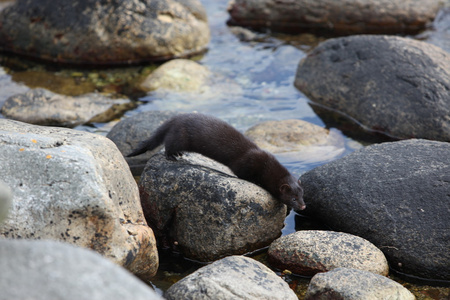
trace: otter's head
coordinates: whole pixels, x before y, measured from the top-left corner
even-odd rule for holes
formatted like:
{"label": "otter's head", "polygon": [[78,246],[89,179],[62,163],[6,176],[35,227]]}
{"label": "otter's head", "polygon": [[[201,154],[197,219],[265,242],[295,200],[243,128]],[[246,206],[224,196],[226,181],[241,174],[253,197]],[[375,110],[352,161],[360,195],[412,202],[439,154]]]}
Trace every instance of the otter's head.
{"label": "otter's head", "polygon": [[296,180],[293,176],[288,176],[282,183],[279,188],[280,195],[279,198],[280,201],[295,210],[302,210],[306,208],[303,198],[303,191],[300,180]]}

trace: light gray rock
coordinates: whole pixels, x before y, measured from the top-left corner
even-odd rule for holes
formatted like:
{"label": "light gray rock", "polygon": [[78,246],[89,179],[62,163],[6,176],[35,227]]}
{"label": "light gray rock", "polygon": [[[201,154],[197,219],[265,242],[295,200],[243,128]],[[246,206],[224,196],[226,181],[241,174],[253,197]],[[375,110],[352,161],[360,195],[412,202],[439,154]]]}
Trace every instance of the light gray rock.
{"label": "light gray rock", "polygon": [[450,282],[450,252],[442,249],[450,249],[450,175],[450,143],[421,140],[407,140],[398,142],[384,143],[366,147],[340,159],[309,171],[301,176],[305,193],[304,198],[308,209],[302,212],[321,220],[334,230],[346,232],[365,238],[383,251],[387,258],[391,268],[404,274],[425,278],[434,281]]}
{"label": "light gray rock", "polygon": [[9,217],[0,229],[0,235],[8,238],[53,239],[64,241],[94,250],[134,273],[145,278],[153,276],[156,272],[158,265],[158,257],[153,232],[146,224],[140,203],[137,186],[124,159],[113,143],[105,137],[69,129],[36,126],[0,118],[0,177],[13,191],[13,201]]}
{"label": "light gray rock", "polygon": [[441,49],[427,43],[407,38],[391,36],[362,35],[330,39],[322,43],[312,51],[299,64],[294,85],[313,101],[351,117],[367,128],[379,132],[401,139],[421,138],[444,141],[450,141],[450,55]]}
{"label": "light gray rock", "polygon": [[202,87],[206,85],[209,77],[211,76],[211,72],[204,66],[191,60],[185,59],[175,59],[163,64],[154,71],[144,80],[140,86],[143,90],[148,91],[159,89],[159,88],[185,92],[194,91],[200,91]]}
{"label": "light gray rock", "polygon": [[292,299],[298,299],[294,292],[289,288],[288,284],[267,267],[253,259],[241,256],[233,256],[222,259],[200,269],[176,283],[165,292],[165,297],[170,300],[181,299],[215,299],[219,300],[240,299],[281,299],[285,300]]}
{"label": "light gray rock", "polygon": [[47,125],[69,127],[74,127],[85,123],[102,122],[107,122],[121,115],[126,110],[131,109],[134,105],[129,99],[112,99],[100,94],[94,93],[73,97],[56,94],[47,90],[38,88],[39,89],[32,89],[23,94],[14,95],[8,98],[1,109],[1,113],[8,118],[28,123],[39,125]]}
{"label": "light gray rock", "polygon": [[122,268],[103,258],[93,251],[54,241],[40,241],[0,239],[0,269],[3,274],[0,281],[0,300],[21,299],[46,300],[50,299],[69,300],[89,299],[96,300],[119,300],[128,299],[157,300],[164,299],[144,283]]}
{"label": "light gray rock", "polygon": [[204,51],[209,41],[209,29],[205,10],[199,0],[150,0],[146,1],[134,0],[112,1],[76,0],[59,4],[56,10],[52,0],[20,0],[0,11],[0,49],[55,62],[79,64],[123,64],[154,60],[165,60],[175,57],[187,56]]}
{"label": "light gray rock", "polygon": [[345,268],[338,268],[328,272],[316,274],[312,279],[309,285],[305,296],[305,300],[321,299],[325,300],[328,299],[332,300],[336,299],[347,300],[377,300],[381,299],[398,300],[414,300],[415,298],[413,294],[400,284],[383,276],[360,270]]}
{"label": "light gray rock", "polygon": [[[177,114],[176,112],[168,111],[149,111],[147,112],[143,112],[127,118],[124,118],[111,129],[107,135],[107,137],[113,141],[121,152],[125,156],[137,148],[140,142],[148,139],[155,130],[166,121]],[[140,176],[147,162],[160,148],[155,149],[134,157],[126,157],[126,160],[134,176]]]}
{"label": "light gray rock", "polygon": [[286,206],[272,197],[269,193],[260,187],[247,181],[238,178],[226,167],[210,159],[195,153],[186,153],[176,161],[168,161],[163,153],[159,153],[150,159],[142,174],[139,186],[142,206],[148,223],[153,229],[158,241],[165,246],[176,246],[186,257],[200,261],[208,262],[230,255],[247,253],[269,245],[273,240],[280,236],[286,214]]}
{"label": "light gray rock", "polygon": [[0,226],[4,219],[8,216],[8,212],[11,205],[12,199],[12,194],[10,189],[7,185],[0,181]]}
{"label": "light gray rock", "polygon": [[412,0],[345,0],[341,1],[325,0],[231,0],[229,4],[230,24],[260,28],[265,28],[277,31],[294,32],[303,32],[307,30],[327,30],[339,34],[376,33],[398,33],[417,32],[422,29],[433,20],[443,2],[439,0],[428,0],[424,1]]}
{"label": "light gray rock", "polygon": [[270,246],[268,252],[268,259],[272,266],[282,270],[286,269],[300,275],[311,276],[319,272],[326,272],[336,268],[342,267],[363,270],[377,274],[387,276],[389,272],[389,267],[383,252],[368,241],[359,237],[345,233],[329,231],[312,231],[300,231],[281,237],[273,242]]}

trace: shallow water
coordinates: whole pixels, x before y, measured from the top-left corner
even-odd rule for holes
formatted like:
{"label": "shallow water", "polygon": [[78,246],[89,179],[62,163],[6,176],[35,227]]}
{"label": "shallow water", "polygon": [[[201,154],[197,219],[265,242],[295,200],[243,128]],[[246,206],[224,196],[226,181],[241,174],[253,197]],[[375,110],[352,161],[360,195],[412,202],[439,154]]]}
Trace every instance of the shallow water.
{"label": "shallow water", "polygon": [[[313,107],[307,98],[293,86],[297,66],[308,50],[324,39],[308,34],[293,36],[258,33],[238,28],[231,28],[226,25],[228,14],[226,10],[228,0],[202,0],[208,14],[211,32],[211,40],[208,51],[194,59],[211,70],[215,75],[215,79],[209,88],[198,93],[179,93],[167,91],[157,91],[144,95],[134,88],[145,75],[149,74],[156,66],[149,65],[104,69],[85,69],[48,65],[9,55],[0,55],[0,107],[9,96],[26,91],[30,87],[43,87],[62,94],[74,95],[97,91],[129,96],[142,102],[137,108],[124,114],[125,118],[143,111],[154,110],[174,110],[184,112],[196,111],[214,115],[227,121],[242,132],[261,121],[270,120],[301,119],[329,129],[341,139],[341,143],[311,154],[299,153],[277,155],[281,162],[293,173],[299,176],[310,169],[346,155],[368,144],[385,141],[385,138],[371,135],[367,132],[361,131],[350,122],[343,123],[340,116],[332,114],[318,115],[319,108]],[[198,265],[170,257],[162,256],[161,269],[153,283],[160,291],[164,290],[174,282],[193,271]],[[118,120],[105,124],[95,124],[76,127],[76,129],[105,135]],[[286,219],[286,226],[283,230],[283,234],[293,233],[301,224],[299,216],[292,212]],[[305,281],[288,277],[285,279],[295,285],[305,286]],[[0,10],[7,1],[0,0]],[[440,299],[424,297],[420,299]]]}

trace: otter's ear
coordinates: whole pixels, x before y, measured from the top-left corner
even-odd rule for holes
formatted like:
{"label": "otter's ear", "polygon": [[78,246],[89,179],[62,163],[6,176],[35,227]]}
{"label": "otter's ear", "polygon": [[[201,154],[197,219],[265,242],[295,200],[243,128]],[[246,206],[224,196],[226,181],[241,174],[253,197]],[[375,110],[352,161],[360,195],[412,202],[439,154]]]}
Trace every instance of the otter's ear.
{"label": "otter's ear", "polygon": [[291,192],[291,188],[288,184],[284,184],[282,185],[281,185],[279,189],[280,189],[280,192],[285,193]]}

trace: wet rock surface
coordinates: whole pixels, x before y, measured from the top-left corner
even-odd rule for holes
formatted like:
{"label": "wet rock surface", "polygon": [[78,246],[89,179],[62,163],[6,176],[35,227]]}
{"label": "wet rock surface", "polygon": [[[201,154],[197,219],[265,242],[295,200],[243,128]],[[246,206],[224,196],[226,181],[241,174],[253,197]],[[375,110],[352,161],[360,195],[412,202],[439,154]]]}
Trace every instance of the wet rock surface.
{"label": "wet rock surface", "polygon": [[63,128],[35,126],[15,121],[0,119],[0,178],[13,190],[13,200],[9,216],[0,229],[0,235],[7,238],[46,239],[59,240],[92,249],[141,277],[148,278],[154,275],[158,267],[158,258],[155,239],[152,231],[146,224],[139,199],[138,188],[123,157],[111,141],[102,136]]}
{"label": "wet rock surface", "polygon": [[1,295],[0,299],[33,299],[37,300],[52,299],[70,300],[81,299],[112,300],[131,299],[159,300],[163,298],[158,295],[148,286],[125,270],[105,259],[93,251],[54,241],[37,241],[0,239],[0,268],[5,275],[0,282]]}
{"label": "wet rock surface", "polygon": [[344,114],[356,120],[368,129],[375,130],[400,139],[415,138],[423,138],[450,142],[450,72],[450,55],[441,49],[424,42],[393,36],[373,36],[364,35],[330,39],[316,47],[307,57],[300,62],[295,79],[295,86],[304,93],[313,101]]}
{"label": "wet rock surface", "polygon": [[297,297],[287,284],[272,271],[264,265],[253,259],[241,256],[231,256],[215,262],[198,270],[175,284],[165,293],[166,299],[226,299],[297,299]]}
{"label": "wet rock surface", "polygon": [[78,0],[59,4],[58,9],[54,10],[54,2],[47,0],[20,0],[0,11],[0,49],[2,50],[55,62],[79,64],[108,64],[131,63],[153,60],[160,60],[191,55],[204,51],[209,39],[209,31],[206,14],[200,2],[196,0],[181,1],[177,0],[157,0],[141,1],[137,0],[113,1]]}
{"label": "wet rock surface", "polygon": [[344,233],[328,231],[319,231],[301,231],[281,237],[273,242],[270,246],[268,252],[268,259],[271,265],[281,270],[288,270],[299,275],[310,276],[320,272],[326,272],[336,268],[342,267],[363,270],[385,276],[387,276],[389,271],[389,267],[386,259],[383,253],[371,243],[359,237]]}
{"label": "wet rock surface", "polygon": [[387,0],[347,0],[343,1],[323,0],[319,1],[309,0],[294,1],[288,0],[233,0],[229,2],[230,24],[286,32],[300,32],[308,30],[324,30],[338,34],[379,33],[406,33],[417,32],[422,29],[433,20],[442,4],[439,0],[418,1],[412,0],[399,0],[395,1]]}
{"label": "wet rock surface", "polygon": [[450,182],[450,143],[421,140],[408,140],[369,146],[338,160],[316,168],[302,175],[301,179],[304,186],[307,208],[304,213],[317,217],[330,226],[333,230],[346,232],[365,238],[383,251],[393,269],[401,273],[432,280],[450,282],[450,252],[441,250],[450,248],[449,224]]}
{"label": "wet rock surface", "polygon": [[[125,156],[132,152],[132,150],[136,149],[141,141],[147,140],[156,129],[166,121],[177,114],[176,112],[168,111],[150,111],[146,112],[143,112],[127,118],[123,119],[113,127],[107,135],[107,137],[113,141],[121,152]],[[126,157],[126,160],[129,165],[133,175],[138,176],[141,174],[147,162],[155,153],[159,151],[159,148],[134,157]]]}
{"label": "wet rock surface", "polygon": [[38,88],[39,89],[32,89],[22,94],[15,95],[7,99],[2,107],[1,112],[5,117],[24,122],[39,125],[46,125],[67,127],[71,128],[83,124],[97,122],[108,122],[124,113],[125,110],[131,109],[134,105],[129,99],[112,99],[100,94],[92,93],[74,97],[66,96],[53,93],[47,90]]}
{"label": "wet rock surface", "polygon": [[385,277],[365,271],[347,268],[338,268],[329,272],[317,274],[313,277],[306,293],[305,300],[320,299],[347,299],[351,300],[364,299],[378,299],[413,300],[415,299],[414,295],[400,284]]}
{"label": "wet rock surface", "polygon": [[242,254],[256,250],[268,245],[281,234],[286,214],[286,206],[275,199],[265,190],[251,183],[234,176],[228,168],[212,160],[198,154],[190,153],[185,154],[176,161],[170,161],[166,159],[164,154],[160,153],[150,159],[142,174],[139,186],[141,201],[145,216],[149,225],[153,228],[160,246],[176,246],[182,254],[189,258],[201,261],[213,261],[229,255]]}

